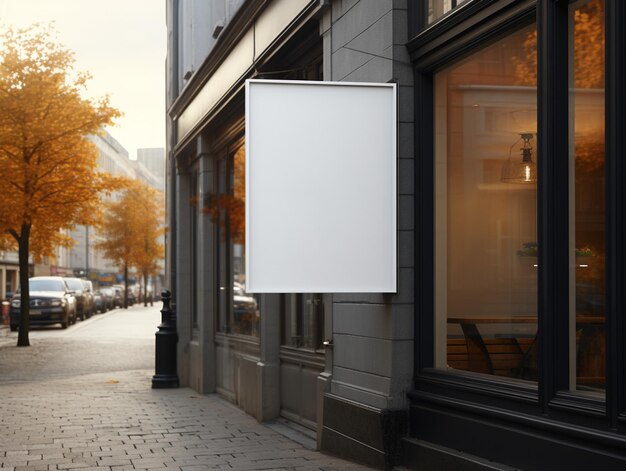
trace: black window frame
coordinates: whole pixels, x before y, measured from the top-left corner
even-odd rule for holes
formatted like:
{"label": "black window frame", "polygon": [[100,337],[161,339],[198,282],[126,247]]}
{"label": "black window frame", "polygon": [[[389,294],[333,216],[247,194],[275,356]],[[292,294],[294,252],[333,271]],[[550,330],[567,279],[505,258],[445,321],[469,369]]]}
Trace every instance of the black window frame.
{"label": "black window frame", "polygon": [[[606,401],[568,391],[568,253],[568,216],[568,121],[562,117],[568,114],[568,0],[474,0],[431,24],[427,24],[427,0],[409,0],[409,31],[413,38],[407,45],[414,68],[415,105],[415,240],[416,260],[415,293],[415,388],[408,394],[413,402],[507,419],[530,426],[538,419],[543,421],[543,427],[556,432],[558,420],[596,429],[595,442],[623,446],[626,430],[626,319],[623,314],[626,310],[626,252],[623,242],[626,238],[626,162],[618,157],[626,153],[626,1],[605,0],[606,52],[606,79],[605,98],[606,120],[606,258],[607,262],[606,311]],[[538,26],[538,147],[541,155],[558,156],[550,159],[539,159],[538,210],[539,265],[538,298],[538,334],[545,348],[540,349],[540,377],[536,384],[463,372],[434,369],[434,209],[434,110],[433,77],[438,70],[523,26],[535,22]],[[592,434],[570,427],[566,435],[590,438]]]}

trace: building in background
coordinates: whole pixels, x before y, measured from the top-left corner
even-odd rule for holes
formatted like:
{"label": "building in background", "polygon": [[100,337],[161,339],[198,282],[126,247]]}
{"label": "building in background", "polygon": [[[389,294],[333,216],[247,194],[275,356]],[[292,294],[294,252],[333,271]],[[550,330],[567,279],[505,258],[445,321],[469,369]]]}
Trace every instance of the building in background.
{"label": "building in background", "polygon": [[[382,468],[401,463],[416,469],[493,469],[501,463],[520,469],[622,469],[626,468],[626,320],[624,225],[626,124],[626,37],[626,4],[618,0],[540,1],[480,0],[249,0],[235,1],[167,0],[168,34],[167,84],[168,118],[167,178],[169,226],[167,271],[177,308],[180,382],[202,392],[217,392],[260,421],[280,418],[310,432],[321,449]],[[244,271],[244,81],[256,78],[398,83],[398,290],[397,294],[246,294]],[[311,232],[325,222],[311,218]]]}
{"label": "building in background", "polygon": [[139,148],[137,151],[137,163],[142,165],[153,175],[157,178],[157,183],[154,187],[159,190],[165,192],[165,148]]}
{"label": "building in background", "polygon": [[17,252],[10,251],[8,252],[0,252],[0,301],[6,299],[12,295],[16,290],[19,279],[19,261]]}
{"label": "building in background", "polygon": [[[94,227],[78,225],[70,234],[74,241],[74,245],[69,248],[58,248],[56,262],[50,269],[51,274],[56,274],[64,276],[76,276],[91,279],[96,286],[113,284],[121,281],[120,268],[104,257],[102,252],[96,249],[95,245],[100,239]],[[159,178],[139,162],[130,160],[128,151],[114,138],[104,130],[102,134],[88,136],[98,150],[98,166],[100,171],[104,171],[112,175],[134,179],[138,179],[157,189],[160,187]]]}

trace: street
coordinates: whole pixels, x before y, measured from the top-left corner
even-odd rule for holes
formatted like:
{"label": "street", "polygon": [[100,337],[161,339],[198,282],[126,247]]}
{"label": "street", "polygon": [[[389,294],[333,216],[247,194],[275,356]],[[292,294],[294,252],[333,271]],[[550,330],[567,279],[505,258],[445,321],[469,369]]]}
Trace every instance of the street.
{"label": "street", "polygon": [[[10,382],[49,379],[93,373],[100,373],[154,368],[154,335],[160,322],[159,302],[153,308],[136,305],[127,310],[119,309],[92,316],[89,320],[80,321],[64,330],[57,325],[46,327],[33,327],[29,334],[31,346],[27,348],[19,348],[13,353],[19,360],[20,368],[13,368],[0,360],[0,376],[2,383]],[[17,341],[17,332],[11,332],[7,329],[2,329],[0,336],[0,346],[15,346]]]}
{"label": "street", "polygon": [[95,316],[63,330],[56,327],[35,329],[30,334],[31,347],[15,347],[17,333],[0,328],[0,471],[46,471],[67,469],[114,470],[200,470],[219,469],[242,470],[353,470],[369,468],[334,458],[309,449],[276,431],[277,427],[263,425],[217,395],[201,395],[188,388],[151,390],[151,378],[154,373],[154,334],[160,321],[159,302],[153,307],[134,306],[127,310],[119,309]]}

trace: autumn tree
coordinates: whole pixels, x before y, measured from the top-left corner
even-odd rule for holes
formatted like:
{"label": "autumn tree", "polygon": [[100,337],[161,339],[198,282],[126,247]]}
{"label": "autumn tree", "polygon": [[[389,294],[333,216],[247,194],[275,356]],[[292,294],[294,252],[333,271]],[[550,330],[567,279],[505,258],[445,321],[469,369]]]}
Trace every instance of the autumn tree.
{"label": "autumn tree", "polygon": [[144,300],[146,296],[146,289],[148,277],[157,273],[159,266],[159,261],[164,257],[164,246],[160,239],[164,232],[163,202],[162,193],[137,180],[129,182],[118,198],[107,203],[104,216],[98,226],[98,233],[103,240],[95,245],[104,252],[104,256],[121,266],[124,272],[125,284],[124,308],[128,307],[128,273],[130,268],[135,268],[144,280]]}
{"label": "autumn tree", "polygon": [[115,187],[115,181],[97,170],[97,150],[86,137],[97,132],[121,114],[110,105],[107,97],[97,100],[87,99],[85,95],[89,74],[75,70],[73,54],[56,41],[54,30],[49,27],[36,25],[25,29],[8,28],[0,36],[0,180],[4,184],[0,196],[0,246],[19,250],[21,313],[17,346],[29,346],[29,255],[37,259],[51,254],[58,245],[71,246],[71,240],[65,233],[77,224],[91,224],[97,218],[99,195]]}

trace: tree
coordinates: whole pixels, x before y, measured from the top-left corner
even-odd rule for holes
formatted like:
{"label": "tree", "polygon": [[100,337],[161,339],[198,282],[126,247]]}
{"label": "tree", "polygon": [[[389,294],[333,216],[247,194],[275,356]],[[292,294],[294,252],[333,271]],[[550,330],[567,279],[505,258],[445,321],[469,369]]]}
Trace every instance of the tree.
{"label": "tree", "polygon": [[110,201],[106,206],[105,214],[98,226],[98,232],[103,240],[96,244],[97,248],[104,251],[105,257],[123,267],[125,282],[125,289],[124,308],[128,307],[128,272],[130,268],[136,268],[143,278],[144,284],[144,301],[146,297],[148,277],[156,273],[164,253],[164,246],[160,239],[164,233],[162,193],[137,180],[129,181],[117,200]]}
{"label": "tree", "polygon": [[17,346],[29,346],[29,255],[36,259],[53,254],[54,248],[60,245],[70,246],[72,241],[65,233],[77,224],[91,224],[98,216],[99,195],[114,188],[115,180],[97,170],[97,152],[93,144],[85,138],[100,131],[103,125],[109,124],[121,114],[110,105],[107,96],[97,101],[84,98],[89,74],[74,70],[73,54],[57,42],[52,28],[35,25],[26,29],[8,29],[0,35],[0,179],[3,183],[3,189],[0,193],[0,245],[18,250],[19,256],[21,295],[21,314]]}

